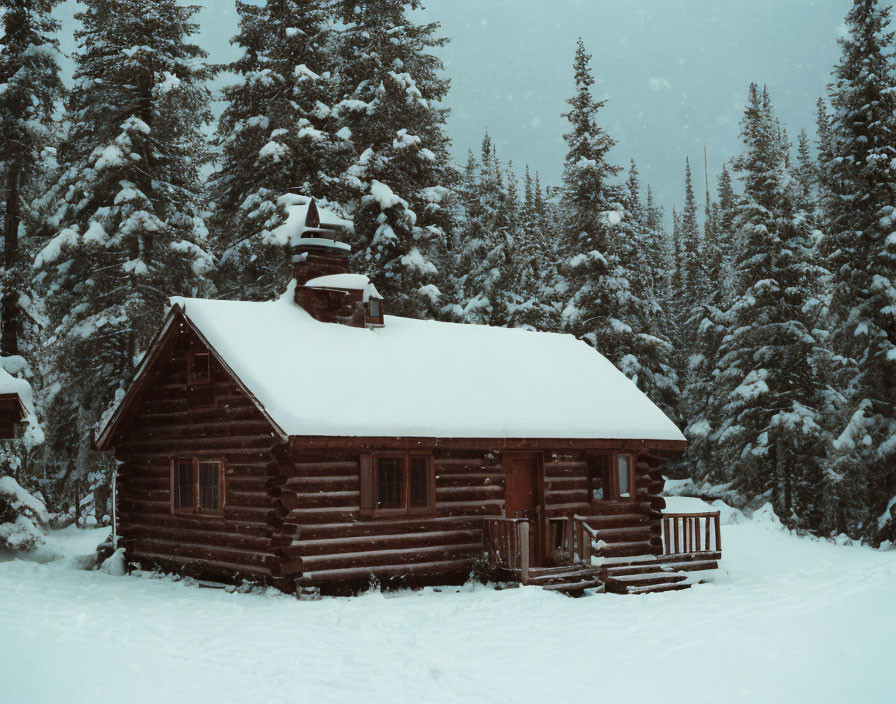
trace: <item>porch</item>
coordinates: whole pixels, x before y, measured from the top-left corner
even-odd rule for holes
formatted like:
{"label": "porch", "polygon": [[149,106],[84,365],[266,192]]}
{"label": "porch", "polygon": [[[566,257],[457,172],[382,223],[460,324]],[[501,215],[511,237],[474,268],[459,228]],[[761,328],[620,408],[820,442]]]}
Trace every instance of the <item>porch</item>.
{"label": "porch", "polygon": [[630,511],[632,507],[607,501],[603,513],[585,516],[576,514],[550,517],[541,522],[524,518],[491,517],[484,519],[484,547],[492,573],[507,579],[569,593],[595,588],[615,593],[640,593],[683,589],[698,581],[692,573],[717,568],[721,555],[721,525],[719,512],[691,513],[664,513],[659,517]]}

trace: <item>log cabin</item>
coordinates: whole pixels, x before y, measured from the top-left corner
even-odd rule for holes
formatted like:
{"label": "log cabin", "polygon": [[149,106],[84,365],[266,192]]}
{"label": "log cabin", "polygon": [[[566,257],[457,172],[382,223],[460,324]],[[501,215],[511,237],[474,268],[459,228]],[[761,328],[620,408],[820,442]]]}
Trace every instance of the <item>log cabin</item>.
{"label": "log cabin", "polygon": [[222,581],[251,580],[306,594],[351,592],[375,578],[387,586],[463,582],[475,570],[503,579],[569,592],[593,588],[624,592],[682,588],[690,582],[688,571],[715,568],[719,554],[718,516],[663,517],[663,465],[686,447],[681,431],[638,388],[592,347],[569,335],[385,316],[387,304],[368,277],[347,271],[348,246],[338,239],[352,228],[306,199],[291,197],[286,230],[279,233],[292,263],[292,280],[279,300],[260,302],[175,298],[125,397],[98,432],[96,445],[117,457],[118,536],[130,562]]}

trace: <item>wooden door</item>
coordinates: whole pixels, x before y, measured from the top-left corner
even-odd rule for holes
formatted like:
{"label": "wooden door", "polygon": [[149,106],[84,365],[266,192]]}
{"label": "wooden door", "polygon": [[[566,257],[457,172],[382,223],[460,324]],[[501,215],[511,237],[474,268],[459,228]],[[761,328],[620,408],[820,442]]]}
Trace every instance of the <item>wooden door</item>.
{"label": "wooden door", "polygon": [[540,485],[540,463],[537,455],[527,454],[508,454],[502,458],[505,475],[505,514],[507,518],[524,518],[529,522],[530,544],[530,564],[539,565],[544,561],[543,547],[543,518],[542,493]]}

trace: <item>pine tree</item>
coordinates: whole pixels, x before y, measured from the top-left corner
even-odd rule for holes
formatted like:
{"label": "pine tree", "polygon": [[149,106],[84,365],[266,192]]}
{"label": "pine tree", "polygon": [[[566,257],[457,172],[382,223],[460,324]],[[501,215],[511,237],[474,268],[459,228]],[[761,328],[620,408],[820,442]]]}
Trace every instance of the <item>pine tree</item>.
{"label": "pine tree", "polygon": [[815,219],[816,206],[816,196],[818,184],[818,176],[815,162],[812,154],[809,136],[803,128],[798,137],[797,155],[794,176],[798,185],[798,194],[800,201],[799,205]]}
{"label": "pine tree", "polygon": [[896,180],[896,77],[893,62],[893,33],[889,30],[890,8],[873,0],[856,0],[846,19],[849,34],[841,40],[842,56],[829,87],[832,111],[829,134],[820,133],[826,217],[825,254],[832,277],[831,324],[833,349],[842,366],[838,387],[845,399],[840,420],[843,430],[835,444],[831,470],[837,489],[837,528],[875,538],[896,537],[896,521],[891,517],[880,534],[877,521],[896,491],[896,283],[896,197],[893,185]]}
{"label": "pine tree", "polygon": [[730,173],[726,164],[722,168],[717,184],[717,203],[715,211],[713,231],[715,242],[715,249],[719,254],[718,263],[719,269],[713,280],[718,281],[716,300],[720,306],[725,307],[729,297],[728,293],[733,287],[733,255],[737,251],[736,232],[734,221],[736,213],[737,200]]}
{"label": "pine tree", "polygon": [[285,205],[292,193],[310,195],[338,210],[340,175],[346,167],[349,148],[348,131],[339,132],[332,106],[336,97],[336,68],[327,16],[329,3],[324,0],[266,0],[261,6],[238,1],[239,32],[233,41],[245,53],[226,68],[238,76],[237,82],[223,89],[227,105],[218,123],[217,141],[221,151],[220,164],[211,179],[214,206],[213,231],[217,234],[222,263],[216,278],[220,293],[252,299],[264,299],[276,294],[287,279],[288,258],[274,232],[286,217]]}
{"label": "pine tree", "polygon": [[515,194],[505,186],[505,176],[490,137],[486,132],[482,143],[480,161],[472,167],[474,176],[465,199],[466,215],[462,235],[461,267],[466,273],[463,280],[463,319],[469,323],[503,326],[511,323],[511,313],[518,302],[516,295],[517,265],[515,256],[517,240],[519,235],[516,214],[518,207]]}
{"label": "pine tree", "polygon": [[736,487],[751,497],[769,493],[777,513],[789,524],[818,527],[819,519],[814,501],[825,491],[819,463],[823,438],[817,375],[812,361],[818,342],[812,323],[819,302],[814,288],[823,272],[816,266],[807,212],[800,210],[796,182],[788,170],[787,142],[774,116],[768,93],[751,86],[741,132],[746,149],[735,165],[742,175],[745,190],[737,208],[735,224],[738,230],[735,298],[726,315],[727,330],[721,343],[718,380],[724,395],[723,422],[717,436],[721,450],[717,459],[725,464]]}
{"label": "pine tree", "polygon": [[442,62],[430,52],[448,41],[438,37],[439,23],[415,24],[409,14],[422,6],[419,0],[340,0],[340,18],[344,24],[338,44],[341,66],[338,82],[339,100],[334,106],[340,128],[351,142],[352,156],[342,184],[353,212],[356,231],[355,267],[370,273],[392,312],[415,317],[434,316],[444,304],[438,283],[446,280],[444,259],[451,222],[450,192],[446,184],[451,178],[448,162],[448,139],[443,128],[447,110],[439,106],[448,91],[448,80],[441,76]]}
{"label": "pine tree", "polygon": [[697,215],[697,206],[689,160],[686,159],[685,180],[685,202],[680,221],[680,235],[682,282],[684,297],[686,301],[702,301],[706,291],[706,265],[704,257],[703,246]]}
{"label": "pine tree", "polygon": [[662,283],[666,271],[654,248],[662,238],[662,234],[650,226],[651,215],[641,200],[640,178],[637,166],[632,159],[623,193],[624,216],[617,237],[619,241],[618,250],[622,269],[628,272],[628,299],[620,302],[627,322],[635,332],[628,353],[622,360],[621,368],[645,393],[671,417],[677,417],[679,397],[678,378],[674,363],[675,353],[669,338],[671,324],[662,294]]}
{"label": "pine tree", "polygon": [[[3,194],[0,203],[3,238],[3,258],[0,279],[0,322],[2,329],[0,336],[0,368],[13,375],[37,381],[41,372],[40,328],[28,322],[40,318],[41,305],[32,285],[30,260],[41,224],[40,215],[33,206],[54,169],[53,146],[57,126],[54,114],[56,103],[64,94],[57,61],[58,42],[55,36],[60,24],[51,16],[57,0],[45,0],[27,3],[10,0],[1,0],[0,7],[1,34],[0,39],[0,83],[3,87],[0,103],[0,182]],[[43,430],[36,417],[31,417],[22,442],[0,443],[0,474],[5,467],[29,488],[36,488],[33,466],[37,447],[43,442]]]}
{"label": "pine tree", "polygon": [[539,188],[527,165],[525,170],[523,199],[521,205],[520,219],[515,258],[518,263],[516,267],[518,300],[511,314],[510,325],[514,327],[523,327],[536,330],[549,331],[555,330],[557,324],[554,307],[557,276],[551,233],[547,228],[547,221],[539,210]]}
{"label": "pine tree", "polygon": [[675,320],[680,321],[680,312],[677,307],[682,298],[684,286],[683,254],[682,249],[681,224],[681,217],[673,206],[672,217],[672,238],[669,285]]}
{"label": "pine tree", "polygon": [[3,0],[0,4],[2,31],[0,38],[0,83],[3,87],[0,105],[0,174],[2,178],[3,254],[1,319],[0,354],[7,356],[19,355],[19,320],[20,296],[27,288],[25,263],[20,255],[19,237],[24,231],[27,239],[31,213],[30,202],[36,194],[34,188],[44,171],[45,150],[55,127],[54,112],[56,103],[63,91],[57,60],[58,42],[54,35],[60,24],[51,15],[59,0],[43,0],[27,3],[10,0]]}
{"label": "pine tree", "polygon": [[566,329],[598,349],[614,363],[619,364],[631,348],[634,329],[625,322],[621,304],[629,298],[628,273],[620,269],[617,234],[623,211],[620,189],[610,182],[621,170],[608,161],[608,153],[615,143],[598,123],[599,112],[606,102],[594,99],[591,89],[594,81],[589,65],[591,57],[579,38],[574,63],[576,94],[567,101],[571,109],[565,114],[571,129],[564,137],[568,146],[563,177],[561,200],[565,222],[564,269],[569,286],[568,301],[562,313]]}
{"label": "pine tree", "polygon": [[90,472],[108,465],[90,450],[90,432],[105,407],[126,386],[161,319],[169,294],[197,295],[213,262],[207,253],[205,226],[200,216],[199,171],[205,156],[202,128],[209,118],[204,52],[188,40],[199,28],[190,20],[199,8],[179,6],[174,0],[153,0],[137,4],[124,0],[89,0],[77,17],[82,22],[73,89],[66,104],[67,136],[59,151],[60,178],[45,200],[56,208],[47,221],[55,233],[36,257],[55,336],[51,343],[54,354],[53,385],[58,391],[49,401],[49,440],[61,474],[95,485],[105,479]]}
{"label": "pine tree", "polygon": [[679,226],[681,281],[677,308],[680,312],[680,337],[678,343],[680,371],[684,386],[682,413],[687,422],[685,433],[690,441],[685,461],[689,473],[694,479],[716,481],[719,477],[714,432],[719,426],[719,412],[715,387],[715,365],[723,328],[720,322],[720,312],[714,301],[713,275],[721,270],[721,249],[716,246],[721,223],[717,227],[712,206],[707,191],[706,198],[706,217],[702,239],[697,220],[697,206],[689,160],[685,162],[685,202]]}

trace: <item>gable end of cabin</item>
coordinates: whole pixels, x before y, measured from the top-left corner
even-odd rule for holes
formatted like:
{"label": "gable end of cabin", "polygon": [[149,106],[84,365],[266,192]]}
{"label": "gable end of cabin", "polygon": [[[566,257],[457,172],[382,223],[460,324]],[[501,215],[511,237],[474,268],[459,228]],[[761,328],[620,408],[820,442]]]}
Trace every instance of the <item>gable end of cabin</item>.
{"label": "gable end of cabin", "polygon": [[245,578],[291,589],[300,564],[289,552],[296,527],[283,520],[288,513],[282,501],[284,442],[251,397],[178,310],[151,351],[152,356],[125,399],[127,404],[113,423],[104,444],[113,447],[119,464],[117,486],[119,545],[125,548],[130,562],[196,576],[232,581]]}

